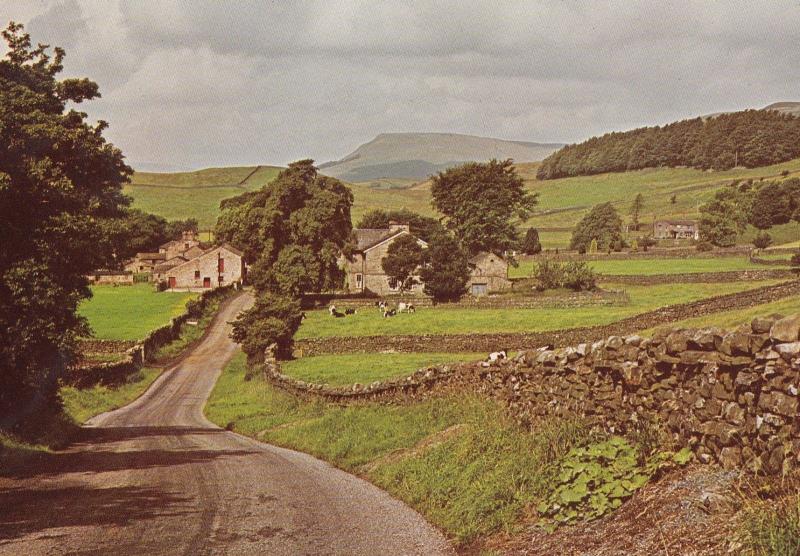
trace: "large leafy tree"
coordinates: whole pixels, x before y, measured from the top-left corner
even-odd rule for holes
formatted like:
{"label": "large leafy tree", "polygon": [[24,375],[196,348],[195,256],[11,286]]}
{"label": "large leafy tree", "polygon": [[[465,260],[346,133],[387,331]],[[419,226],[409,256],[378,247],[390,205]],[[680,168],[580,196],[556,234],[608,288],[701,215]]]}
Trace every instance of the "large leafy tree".
{"label": "large leafy tree", "polygon": [[444,215],[446,227],[453,232],[467,253],[473,255],[483,251],[502,253],[516,248],[519,241],[516,221],[526,221],[537,202],[537,196],[525,190],[523,180],[517,175],[512,159],[502,161],[492,160],[487,163],[469,163],[446,170],[433,177],[431,189],[435,208]]}
{"label": "large leafy tree", "polygon": [[467,257],[456,240],[448,234],[442,233],[431,238],[428,248],[424,253],[424,263],[420,271],[420,276],[424,284],[424,292],[438,302],[458,300],[466,291],[466,286],[470,276],[469,262]]}
{"label": "large leafy tree", "polygon": [[87,79],[57,79],[65,53],[60,47],[50,52],[48,45],[31,46],[31,39],[20,24],[11,23],[2,33],[9,50],[0,63],[0,412],[0,416],[23,413],[55,393],[59,373],[74,354],[77,337],[90,333],[87,323],[75,313],[78,303],[91,295],[84,276],[96,267],[106,265],[110,259],[99,220],[116,216],[128,201],[121,192],[132,170],[124,163],[122,153],[103,138],[106,122],[89,125],[86,114],[66,106],[99,97],[98,86]]}
{"label": "large leafy tree", "polygon": [[423,250],[416,238],[409,234],[405,234],[394,240],[387,248],[387,255],[381,259],[382,268],[389,278],[396,281],[398,288],[401,292],[408,289],[416,283],[414,276],[418,268],[423,261]]}
{"label": "large leafy tree", "polygon": [[318,292],[339,286],[344,276],[338,265],[339,256],[348,251],[352,228],[350,212],[353,200],[352,192],[339,180],[319,175],[311,160],[302,160],[291,164],[271,183],[258,190],[224,201],[215,232],[218,241],[227,241],[243,250],[250,267],[248,278],[256,289],[257,299],[254,307],[242,313],[234,323],[234,338],[241,343],[251,362],[258,361],[271,343],[277,343],[279,356],[290,357],[292,338],[300,323],[301,318],[299,296],[305,292]]}
{"label": "large leafy tree", "polygon": [[729,247],[735,245],[738,235],[745,230],[747,222],[747,209],[743,208],[742,193],[734,188],[728,188],[718,191],[710,202],[700,207],[700,219],[699,232],[701,240],[720,247]]}
{"label": "large leafy tree", "polygon": [[226,241],[243,250],[247,261],[251,266],[249,279],[258,291],[272,291],[294,295],[307,291],[318,291],[338,287],[343,277],[336,260],[348,243],[352,229],[350,210],[353,200],[352,192],[339,180],[318,174],[312,160],[302,160],[291,164],[271,183],[256,191],[223,201],[215,232],[218,241]]}
{"label": "large leafy tree", "polygon": [[611,202],[597,205],[578,223],[572,235],[570,247],[584,254],[595,239],[598,249],[618,248],[622,243],[622,220]]}

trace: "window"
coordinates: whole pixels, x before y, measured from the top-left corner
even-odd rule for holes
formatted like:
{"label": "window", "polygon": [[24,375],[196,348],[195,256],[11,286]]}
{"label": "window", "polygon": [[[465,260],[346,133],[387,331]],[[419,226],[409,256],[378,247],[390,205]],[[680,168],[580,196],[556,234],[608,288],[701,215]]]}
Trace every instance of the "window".
{"label": "window", "polygon": [[363,275],[359,273],[360,274],[356,274],[356,287],[360,289],[363,285]]}
{"label": "window", "polygon": [[194,278],[197,279],[201,278],[200,277],[200,272],[199,270],[195,270],[194,274]]}
{"label": "window", "polygon": [[218,272],[220,273],[224,272],[224,258],[219,258],[218,261]]}

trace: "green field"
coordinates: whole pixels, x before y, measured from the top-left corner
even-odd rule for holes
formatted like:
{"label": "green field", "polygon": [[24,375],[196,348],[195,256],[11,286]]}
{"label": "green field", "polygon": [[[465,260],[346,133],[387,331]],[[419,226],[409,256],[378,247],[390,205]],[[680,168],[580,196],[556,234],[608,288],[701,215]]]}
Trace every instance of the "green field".
{"label": "green field", "polygon": [[627,306],[602,307],[529,309],[487,309],[440,306],[433,308],[419,308],[415,314],[400,314],[391,318],[383,318],[377,310],[364,310],[345,318],[332,318],[326,310],[306,311],[307,317],[298,331],[296,338],[359,336],[406,334],[413,335],[436,334],[512,332],[537,332],[577,327],[607,324],[646,311],[669,305],[693,301],[712,296],[733,293],[775,283],[777,281],[757,282],[753,281],[716,284],[671,284],[651,286],[610,286],[619,289],[626,289],[632,302]]}
{"label": "green field", "polygon": [[151,330],[169,323],[170,319],[184,312],[187,301],[196,297],[196,293],[180,292],[155,292],[152,284],[136,284],[132,286],[92,286],[93,297],[80,305],[78,312],[83,317],[87,318],[96,338],[116,340],[136,340],[144,338]]}
{"label": "green field", "polygon": [[171,173],[158,173],[136,172],[132,178],[132,182],[125,187],[125,192],[134,199],[133,207],[162,216],[170,220],[192,217],[197,219],[201,229],[212,229],[217,219],[220,201],[261,187],[276,177],[281,168],[269,166],[247,167],[211,168],[193,172]]}
{"label": "green field", "polygon": [[[769,266],[753,263],[746,257],[725,257],[723,258],[667,258],[590,261],[588,264],[598,273],[612,275],[652,275],[713,272],[780,269],[782,266]],[[529,277],[536,264],[530,260],[520,261],[519,267],[509,267],[509,277],[514,278]]]}
{"label": "green field", "polygon": [[300,358],[281,363],[283,373],[303,381],[334,386],[350,385],[355,383],[366,384],[376,381],[407,376],[421,368],[433,365],[482,359],[486,354],[470,353],[371,353],[365,354],[327,355]]}

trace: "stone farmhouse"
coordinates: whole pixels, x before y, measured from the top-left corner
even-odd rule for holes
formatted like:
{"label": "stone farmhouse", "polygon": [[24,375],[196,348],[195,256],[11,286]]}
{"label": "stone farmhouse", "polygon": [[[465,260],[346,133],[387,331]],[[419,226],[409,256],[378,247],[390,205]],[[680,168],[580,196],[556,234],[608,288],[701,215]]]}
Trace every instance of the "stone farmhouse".
{"label": "stone farmhouse", "polygon": [[654,239],[699,239],[699,227],[697,222],[693,220],[659,220],[654,223]]}
{"label": "stone farmhouse", "polygon": [[171,241],[161,245],[157,253],[151,253],[147,252],[137,253],[135,257],[126,263],[124,267],[125,271],[135,273],[143,273],[154,274],[156,266],[165,264],[168,262],[174,262],[176,257],[182,257],[184,262],[202,254],[203,250],[193,231],[183,231],[181,239]]}
{"label": "stone farmhouse", "polygon": [[474,296],[481,296],[493,292],[507,290],[511,288],[512,283],[508,278],[508,263],[504,258],[492,253],[482,252],[470,259],[469,263],[471,272],[468,284],[468,292]]}
{"label": "stone farmhouse", "polygon": [[178,255],[170,259],[163,264],[156,266],[153,278],[155,282],[165,284],[168,289],[204,290],[219,287],[242,281],[246,275],[246,269],[242,252],[228,244],[224,244],[204,251],[200,254],[187,260],[185,256]]}
{"label": "stone farmhouse", "polygon": [[[350,259],[343,257],[339,260],[346,274],[346,288],[349,293],[362,293],[369,292],[382,296],[386,296],[399,293],[398,285],[383,270],[381,262],[386,255],[390,244],[399,237],[411,234],[408,225],[391,224],[387,229],[353,229],[356,247]],[[480,253],[470,260],[471,277],[468,286],[469,293],[478,296],[510,288],[511,283],[508,279],[508,264],[502,257],[489,253]],[[417,281],[406,294],[413,296],[423,295],[423,285],[417,276]],[[417,239],[418,244],[424,249],[428,244],[422,240]]]}

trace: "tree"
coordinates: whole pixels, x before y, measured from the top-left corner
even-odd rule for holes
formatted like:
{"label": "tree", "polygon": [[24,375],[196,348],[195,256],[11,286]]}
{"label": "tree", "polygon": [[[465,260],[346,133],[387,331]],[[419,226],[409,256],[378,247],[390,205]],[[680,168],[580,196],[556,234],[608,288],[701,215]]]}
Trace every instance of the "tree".
{"label": "tree", "polygon": [[217,222],[215,237],[220,242],[228,242],[244,251],[246,262],[251,264],[248,279],[260,293],[267,290],[296,296],[301,292],[315,292],[338,287],[342,282],[343,274],[337,262],[339,255],[346,250],[352,229],[350,214],[353,198],[351,191],[339,180],[319,175],[311,160],[302,160],[291,164],[270,184],[257,191],[245,193],[221,203],[222,210]]}
{"label": "tree", "polygon": [[423,263],[423,251],[416,238],[409,234],[404,234],[393,241],[387,248],[387,255],[381,259],[382,268],[389,278],[396,282],[400,292],[410,289],[416,282],[414,276],[418,268]]}
{"label": "tree", "polygon": [[90,126],[85,113],[66,107],[67,103],[77,104],[100,96],[96,84],[87,79],[57,79],[66,52],[43,45],[34,48],[22,25],[12,23],[1,33],[8,44],[8,52],[0,62],[0,238],[0,416],[30,412],[55,396],[58,378],[67,363],[75,356],[77,338],[90,333],[86,320],[76,314],[77,303],[91,295],[84,275],[111,262],[111,252],[103,242],[99,220],[118,216],[129,201],[121,192],[131,173],[120,151],[102,137],[107,124],[102,121]]}
{"label": "tree", "polygon": [[444,232],[444,227],[437,219],[420,215],[404,208],[405,209],[388,211],[380,209],[371,210],[364,214],[357,226],[359,228],[388,228],[392,222],[399,224],[408,225],[412,235],[427,242],[435,235]]}
{"label": "tree", "polygon": [[470,271],[468,259],[458,243],[450,234],[442,233],[430,238],[429,247],[424,252],[424,263],[419,273],[424,285],[424,292],[432,297],[436,302],[457,301],[466,291],[466,286],[470,277]]}
{"label": "tree", "polygon": [[529,228],[526,233],[520,249],[525,254],[530,255],[539,254],[542,250],[538,230],[534,228]]}
{"label": "tree", "polygon": [[793,208],[790,197],[786,194],[783,184],[776,182],[767,182],[758,189],[753,200],[749,218],[750,223],[755,227],[761,230],[769,229],[773,226],[788,223],[792,217]]}
{"label": "tree", "polygon": [[744,231],[747,222],[746,213],[740,206],[739,192],[733,188],[727,188],[717,192],[710,202],[700,207],[700,220],[699,231],[701,242],[708,243],[720,247],[729,247],[735,245],[738,235]]}
{"label": "tree", "polygon": [[758,249],[764,249],[768,247],[772,244],[772,238],[770,234],[763,231],[758,233],[755,237],[753,241],[754,246]]}
{"label": "tree", "polygon": [[483,251],[503,253],[518,246],[518,234],[514,219],[526,221],[537,202],[537,195],[525,191],[523,181],[517,174],[512,161],[508,159],[503,161],[492,160],[487,163],[469,163],[446,170],[433,177],[431,189],[434,207],[444,215],[445,224],[470,256]]}
{"label": "tree", "polygon": [[597,205],[577,224],[572,236],[570,247],[582,253],[586,252],[593,240],[596,240],[598,249],[617,249],[622,243],[622,221],[613,205],[609,202]]}
{"label": "tree", "polygon": [[162,217],[135,209],[128,209],[116,217],[99,220],[103,245],[103,249],[111,252],[112,256],[111,266],[119,268],[127,260],[139,252],[155,252],[161,244],[173,239],[179,239],[184,230],[197,230],[197,220],[191,219],[168,222]]}
{"label": "tree", "polygon": [[631,206],[630,214],[631,216],[631,226],[633,230],[638,231],[640,226],[639,220],[641,212],[644,206],[644,202],[643,195],[640,193],[636,195]]}
{"label": "tree", "polygon": [[233,330],[231,336],[234,340],[242,345],[242,350],[247,354],[249,364],[262,362],[265,351],[270,345],[275,344],[277,349],[276,356],[282,358],[291,358],[293,337],[302,322],[302,313],[299,299],[267,292],[259,295],[256,299],[254,306],[241,314],[233,323]]}

